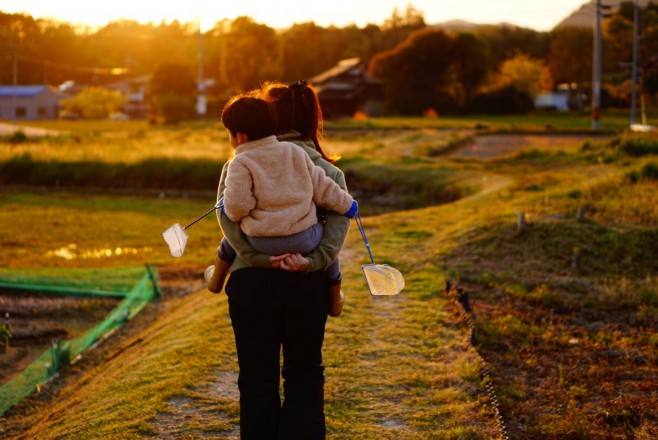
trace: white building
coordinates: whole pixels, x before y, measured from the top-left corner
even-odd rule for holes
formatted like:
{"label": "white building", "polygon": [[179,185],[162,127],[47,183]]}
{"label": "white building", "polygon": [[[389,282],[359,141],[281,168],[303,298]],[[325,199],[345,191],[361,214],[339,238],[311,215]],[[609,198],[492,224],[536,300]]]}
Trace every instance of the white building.
{"label": "white building", "polygon": [[59,112],[59,103],[66,96],[57,89],[46,85],[36,85],[10,86],[4,85],[0,87],[0,120],[15,120],[57,119]]}
{"label": "white building", "polygon": [[569,111],[569,95],[570,95],[568,90],[557,90],[555,91],[546,92],[535,97],[534,100],[535,108],[540,109],[551,109],[561,111]]}

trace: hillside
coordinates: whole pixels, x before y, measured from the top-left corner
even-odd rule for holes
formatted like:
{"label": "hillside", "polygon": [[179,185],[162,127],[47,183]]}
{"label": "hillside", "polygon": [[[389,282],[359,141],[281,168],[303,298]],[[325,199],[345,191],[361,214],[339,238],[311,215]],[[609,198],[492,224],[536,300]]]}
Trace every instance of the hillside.
{"label": "hillside", "polygon": [[[579,9],[574,11],[562,21],[556,25],[556,29],[569,26],[590,28],[594,28],[594,19],[596,11],[596,0],[591,0],[588,2],[583,4]],[[621,3],[629,0],[605,0],[603,4],[611,6],[613,9],[618,8]],[[639,0],[639,5],[643,8],[653,0]]]}

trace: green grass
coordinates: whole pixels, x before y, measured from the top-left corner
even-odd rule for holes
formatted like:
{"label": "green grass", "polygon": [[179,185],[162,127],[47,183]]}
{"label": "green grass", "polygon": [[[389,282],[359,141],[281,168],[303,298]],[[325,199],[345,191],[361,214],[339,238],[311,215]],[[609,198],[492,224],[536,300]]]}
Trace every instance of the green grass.
{"label": "green grass", "polygon": [[[232,152],[226,131],[220,126],[210,124],[199,127],[185,125],[170,128],[152,127],[130,123],[126,126],[112,124],[112,129],[99,129],[95,122],[74,122],[80,126],[75,130],[67,131],[58,136],[38,137],[29,137],[27,142],[13,143],[6,139],[0,143],[0,159],[3,161],[28,154],[35,160],[47,162],[100,162],[112,164],[123,163],[131,164],[151,159],[161,159],[206,160],[225,161]],[[66,130],[69,126],[62,122],[51,120],[51,124],[40,123],[49,128]]]}
{"label": "green grass", "polygon": [[[451,139],[433,126],[416,132],[400,130],[400,121],[389,120],[372,133],[340,133],[326,139],[326,145],[344,146],[342,166],[373,186],[385,179],[390,187],[404,184],[422,193],[434,185],[470,187],[469,196],[451,203],[364,218],[364,222],[376,261],[393,265],[403,272],[407,286],[399,297],[369,297],[359,267],[370,260],[355,227],[350,233],[341,259],[347,303],[344,315],[329,321],[325,343],[326,407],[329,435],[336,438],[415,438],[495,439],[497,432],[478,373],[479,357],[465,340],[465,327],[442,290],[445,279],[456,281],[468,289],[474,310],[478,349],[492,367],[492,380],[500,399],[502,412],[513,438],[652,438],[656,421],[651,394],[655,388],[655,319],[657,306],[655,206],[656,182],[646,178],[633,183],[626,175],[643,167],[651,158],[624,156],[613,148],[610,161],[599,161],[597,148],[536,146],[523,152],[483,161],[429,156],[429,148]],[[172,431],[178,437],[227,434],[238,418],[235,397],[209,395],[204,391],[217,380],[217,371],[237,371],[233,342],[224,297],[201,292],[165,302],[158,320],[139,334],[139,342],[96,370],[86,372],[62,390],[53,406],[21,407],[7,427],[32,437],[48,438],[155,437],[163,430],[163,418],[179,420]],[[10,233],[2,236],[3,267],[128,267],[147,261],[159,265],[165,284],[186,271],[199,277],[220,239],[216,222],[209,218],[193,227],[184,258],[172,260],[159,233],[171,224],[195,218],[208,208],[203,200],[42,192],[1,193],[0,219]],[[50,251],[73,244],[79,249],[135,248],[138,252],[67,260]],[[488,124],[545,125],[549,119],[539,118],[487,119]],[[195,410],[187,419],[176,419],[178,401]],[[583,265],[579,271],[571,267],[575,246],[581,249]],[[525,212],[529,224],[523,232],[516,231],[518,212]],[[576,209],[586,206],[586,220],[576,220]],[[574,118],[564,117],[563,127],[574,127]]]}
{"label": "green grass", "polygon": [[[205,292],[176,300],[167,307],[168,313],[158,319],[135,340],[126,341],[126,349],[121,355],[85,373],[78,383],[60,393],[61,399],[45,412],[55,415],[45,419],[36,414],[28,414],[18,421],[31,427],[24,434],[29,438],[113,438],[119,435],[122,439],[141,438],[152,430],[150,423],[158,414],[169,410],[169,400],[175,396],[190,394],[190,390],[199,384],[200,379],[208,376],[219,366],[232,362],[233,344],[225,335],[230,334],[230,323],[226,315],[226,302]],[[233,402],[227,409],[235,416],[237,403]]]}
{"label": "green grass", "polygon": [[[106,131],[98,134],[86,134],[78,138],[68,136],[40,139],[20,144],[0,143],[0,183],[7,185],[25,185],[53,188],[108,190],[126,189],[145,192],[162,191],[181,193],[192,191],[209,195],[215,192],[221,169],[231,150],[227,145],[225,132],[208,125],[195,129],[186,125],[176,128],[156,128],[147,131],[121,132]],[[446,134],[435,131],[425,132],[418,136],[403,131],[398,133],[388,133],[386,137],[366,135],[352,138],[340,136],[323,142],[330,152],[338,151],[344,158],[337,163],[348,175],[348,186],[361,196],[363,209],[366,214],[382,212],[367,201],[375,195],[384,212],[399,207],[411,208],[449,202],[474,191],[478,186],[478,177],[467,171],[444,166],[439,168],[428,156],[430,150],[460,134]]]}
{"label": "green grass", "polygon": [[188,233],[190,237],[184,260],[175,261],[171,259],[168,249],[161,235],[164,230],[176,222],[184,226],[207,211],[214,203],[214,198],[207,201],[198,200],[162,199],[155,197],[118,197],[89,195],[84,197],[71,193],[0,193],[0,219],[12,228],[2,237],[3,267],[130,267],[139,266],[146,262],[158,265],[165,263],[186,264],[212,261],[210,249],[217,246],[221,237],[216,219],[211,215],[193,226]]}
{"label": "green grass", "polygon": [[[556,130],[574,131],[591,130],[591,114],[538,113],[531,115],[505,115],[501,116],[483,115],[453,116],[443,116],[436,118],[384,117],[371,118],[364,120],[343,119],[338,121],[327,121],[326,127],[332,129],[358,128],[365,129],[392,129],[407,128],[411,129],[432,128],[443,128],[476,129],[490,131],[542,131],[547,129]],[[601,121],[601,130],[619,130],[629,127],[629,117],[622,112],[612,111],[603,114]]]}
{"label": "green grass", "polygon": [[[348,254],[343,260],[348,305],[344,316],[329,322],[326,340],[325,359],[327,367],[327,410],[329,433],[339,437],[393,435],[403,438],[489,438],[493,432],[473,393],[478,394],[478,383],[464,381],[459,369],[450,368],[453,362],[463,365],[476,363],[474,353],[466,348],[460,328],[441,297],[442,278],[428,259],[434,250],[426,242],[434,236],[433,225],[408,219],[408,214],[365,220],[377,258],[399,267],[406,275],[408,286],[404,294],[394,298],[370,298],[358,266],[368,258],[356,230],[349,235]],[[173,396],[194,396],[201,384],[212,382],[215,369],[237,369],[233,355],[233,341],[223,297],[201,292],[168,305],[169,311],[139,336],[143,341],[104,367],[109,374],[91,371],[62,394],[62,401],[38,414],[29,414],[12,422],[31,426],[27,436],[43,433],[42,438],[99,438],[120,432],[123,438],[137,438],[149,432],[157,432],[158,414],[169,411]],[[74,197],[22,194],[8,197],[2,209],[15,217],[19,212],[11,206],[23,206],[25,214],[37,218],[67,218],[86,209],[94,215],[69,232],[78,236],[78,245],[92,246],[97,231],[96,220],[105,219],[107,224],[124,224],[124,232],[115,227],[98,234],[116,246],[130,246],[134,235],[148,237],[157,224],[170,222],[173,211],[194,209],[196,202],[168,201],[141,199],[138,208],[130,212],[126,208],[137,201],[123,197]],[[199,242],[194,235],[183,259],[186,265],[196,265],[199,274],[213,252],[216,242]],[[166,267],[174,263],[159,235],[155,234],[143,243],[154,247],[147,260]],[[58,262],[61,266],[134,264],[141,256],[129,255],[102,260],[64,260]],[[37,258],[11,263],[32,266],[53,265],[46,255],[36,251]],[[39,233],[25,231],[22,239],[26,250],[38,246]],[[41,235],[43,248],[51,248],[69,240],[58,241],[53,235]],[[235,422],[236,402],[222,401],[223,411]],[[395,225],[396,235],[382,234],[390,225]],[[210,221],[198,230],[216,229],[214,222]],[[392,418],[399,427],[389,429],[385,423]],[[49,209],[49,215],[43,215],[40,209]],[[194,426],[189,426],[186,432],[196,432]],[[81,428],[82,420],[92,421]],[[57,235],[69,236],[65,230]]]}
{"label": "green grass", "polygon": [[20,125],[68,132],[77,133],[106,132],[113,132],[124,131],[133,132],[147,129],[149,125],[147,121],[115,121],[107,119],[108,120],[51,120],[29,121],[21,121]]}

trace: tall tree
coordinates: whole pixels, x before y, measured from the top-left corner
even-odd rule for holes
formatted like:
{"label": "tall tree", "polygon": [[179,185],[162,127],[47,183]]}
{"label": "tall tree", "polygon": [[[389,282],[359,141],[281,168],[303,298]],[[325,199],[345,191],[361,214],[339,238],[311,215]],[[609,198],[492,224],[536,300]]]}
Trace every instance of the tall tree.
{"label": "tall tree", "polygon": [[196,82],[190,66],[182,63],[162,63],[156,70],[151,81],[151,94],[155,97],[160,97],[168,95],[174,95],[192,98],[196,92]]}
{"label": "tall tree", "polygon": [[549,66],[551,76],[556,83],[590,82],[592,77],[592,53],[593,37],[591,29],[580,28],[576,27],[565,27],[553,31],[551,35],[551,48]]}
{"label": "tall tree", "polygon": [[232,22],[226,35],[225,72],[227,81],[238,91],[243,91],[255,88],[263,81],[270,80],[277,80],[281,78],[280,48],[278,39],[275,30],[263,24],[259,24],[249,17],[238,17]]}
{"label": "tall tree", "polygon": [[334,65],[337,60],[329,56],[329,48],[326,44],[327,40],[328,31],[324,28],[317,25],[313,22],[307,22],[307,23],[295,24],[281,35],[282,57],[282,77],[287,81],[291,81],[304,78],[309,78],[326,69]]}
{"label": "tall tree", "polygon": [[469,102],[492,68],[490,51],[481,39],[474,34],[468,33],[457,33],[454,44],[458,75],[462,90],[463,99],[459,101],[463,104]]}
{"label": "tall tree", "polygon": [[384,82],[389,103],[389,110],[406,114],[419,114],[431,107],[441,112],[455,110],[455,92],[454,88],[455,74],[455,64],[454,38],[442,30],[426,29],[414,33],[403,43],[391,50],[376,55],[372,60],[370,66],[370,73]]}
{"label": "tall tree", "polygon": [[478,37],[487,45],[491,54],[492,60],[495,66],[499,66],[502,62],[513,57],[518,53],[524,53],[535,59],[548,59],[550,48],[550,37],[548,33],[535,31],[536,30],[505,24],[503,25],[487,25],[479,26],[475,32]]}

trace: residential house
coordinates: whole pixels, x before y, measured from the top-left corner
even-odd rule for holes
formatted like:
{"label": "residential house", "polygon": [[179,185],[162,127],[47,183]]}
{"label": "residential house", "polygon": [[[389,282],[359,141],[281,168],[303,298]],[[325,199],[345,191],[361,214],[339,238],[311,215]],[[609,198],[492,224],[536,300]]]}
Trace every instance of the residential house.
{"label": "residential house", "polygon": [[131,119],[145,119],[148,115],[149,111],[149,107],[146,101],[146,95],[151,75],[144,75],[135,77],[128,77],[115,83],[104,86],[107,89],[119,91],[125,98],[125,103],[122,111]]}
{"label": "residential house", "polygon": [[359,58],[343,59],[335,66],[328,70],[313,77],[308,81],[316,88],[322,107],[324,116],[328,118],[347,116],[351,117],[358,112],[371,116],[378,116],[383,113],[385,96],[383,84],[370,76]]}
{"label": "residential house", "polygon": [[46,85],[28,85],[12,86],[2,85],[0,88],[0,120],[26,120],[49,119],[56,119],[59,113],[60,101],[66,96],[57,89]]}
{"label": "residential house", "polygon": [[556,90],[554,91],[548,91],[539,95],[534,98],[534,104],[536,109],[541,109],[563,111],[569,111],[569,90]]}
{"label": "residential house", "polygon": [[580,110],[586,107],[588,99],[587,95],[582,91],[582,87],[579,87],[578,84],[568,84],[564,83],[557,86],[555,90],[545,92],[535,97],[534,100],[535,108],[539,110],[555,110],[559,111]]}

